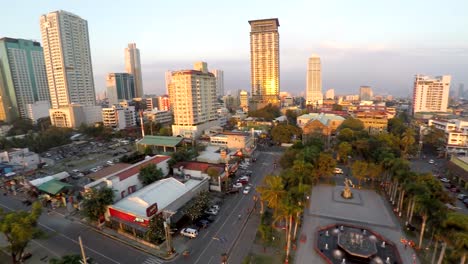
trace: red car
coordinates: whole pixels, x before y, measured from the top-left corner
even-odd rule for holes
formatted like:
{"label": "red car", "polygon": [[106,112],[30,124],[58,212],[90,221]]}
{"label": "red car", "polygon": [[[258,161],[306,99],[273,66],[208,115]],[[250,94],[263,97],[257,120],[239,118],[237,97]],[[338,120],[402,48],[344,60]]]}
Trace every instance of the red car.
{"label": "red car", "polygon": [[454,188],[450,188],[450,192],[457,193],[461,192],[460,191],[460,189],[456,187],[452,187]]}

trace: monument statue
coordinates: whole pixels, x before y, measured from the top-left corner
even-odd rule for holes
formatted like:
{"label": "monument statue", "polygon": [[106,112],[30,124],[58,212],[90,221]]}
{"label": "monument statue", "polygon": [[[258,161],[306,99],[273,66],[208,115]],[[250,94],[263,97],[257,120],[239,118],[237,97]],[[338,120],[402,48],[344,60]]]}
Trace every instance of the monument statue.
{"label": "monument statue", "polygon": [[350,187],[354,188],[354,185],[350,179],[346,178],[345,179],[344,181],[345,187],[342,193],[342,197],[346,199],[351,199],[353,195],[352,194],[351,189]]}

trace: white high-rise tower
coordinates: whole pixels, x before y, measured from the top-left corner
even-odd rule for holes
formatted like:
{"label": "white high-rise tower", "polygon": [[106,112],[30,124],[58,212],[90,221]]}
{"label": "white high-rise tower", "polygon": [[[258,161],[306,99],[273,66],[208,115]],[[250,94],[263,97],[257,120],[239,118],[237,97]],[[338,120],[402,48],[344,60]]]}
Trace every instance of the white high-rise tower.
{"label": "white high-rise tower", "polygon": [[132,74],[134,77],[135,88],[136,92],[136,96],[137,98],[141,98],[144,96],[143,89],[142,75],[140,59],[140,54],[139,49],[136,48],[136,44],[135,43],[132,43],[128,44],[128,48],[125,49],[125,58],[126,72]]}
{"label": "white high-rise tower", "polygon": [[320,57],[314,54],[308,59],[307,72],[306,96],[306,104],[310,104],[315,105],[318,101],[323,99],[322,89],[321,68],[321,64]]}
{"label": "white high-rise tower", "polygon": [[451,77],[450,75],[439,76],[434,78],[429,76],[423,75],[416,75],[414,80],[413,101],[413,114],[420,112],[447,112],[448,103]]}
{"label": "white high-rise tower", "polygon": [[221,70],[220,70],[214,69],[216,70],[212,70],[209,72],[213,73],[216,78],[216,89],[217,97],[220,98],[224,96],[224,72]]}
{"label": "white high-rise tower", "polygon": [[40,16],[40,23],[44,56],[49,87],[51,104],[52,109],[49,111],[53,125],[61,127],[78,127],[82,122],[91,123],[99,121],[101,115],[100,110],[96,106],[96,100],[91,57],[88,29],[87,21],[74,14],[60,10],[48,14]]}

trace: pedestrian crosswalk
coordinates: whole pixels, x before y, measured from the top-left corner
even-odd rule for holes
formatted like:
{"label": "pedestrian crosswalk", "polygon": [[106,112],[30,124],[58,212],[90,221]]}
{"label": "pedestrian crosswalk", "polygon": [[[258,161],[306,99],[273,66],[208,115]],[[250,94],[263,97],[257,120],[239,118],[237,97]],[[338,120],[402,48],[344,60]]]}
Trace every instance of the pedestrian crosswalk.
{"label": "pedestrian crosswalk", "polygon": [[164,263],[163,260],[160,259],[155,257],[149,257],[141,264],[160,264]]}

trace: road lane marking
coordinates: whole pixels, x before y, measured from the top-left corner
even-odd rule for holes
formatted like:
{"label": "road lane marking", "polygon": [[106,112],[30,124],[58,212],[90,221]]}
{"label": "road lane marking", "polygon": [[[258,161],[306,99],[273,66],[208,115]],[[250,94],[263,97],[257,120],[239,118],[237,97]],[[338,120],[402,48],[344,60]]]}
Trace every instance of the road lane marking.
{"label": "road lane marking", "polygon": [[211,256],[210,260],[209,260],[208,264],[210,264],[214,257],[215,256]]}
{"label": "road lane marking", "polygon": [[[39,221],[38,220],[38,225],[57,234],[62,237],[71,241],[78,245],[79,245],[79,242],[67,236],[66,236],[58,231],[43,224]],[[119,264],[121,263],[111,258],[106,256],[101,253],[94,250],[86,246],[84,246],[85,248],[94,253],[101,256],[114,263]],[[16,211],[16,210],[5,205],[0,203],[0,207],[1,206],[10,210],[11,211]]]}
{"label": "road lane marking", "polygon": [[141,264],[160,264],[164,263],[164,261],[158,258],[153,257],[149,257]]}

